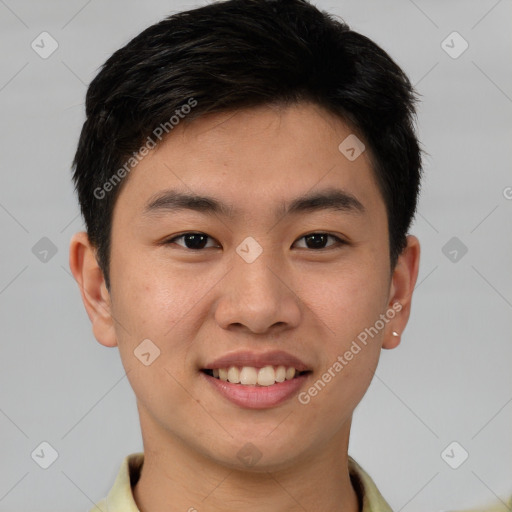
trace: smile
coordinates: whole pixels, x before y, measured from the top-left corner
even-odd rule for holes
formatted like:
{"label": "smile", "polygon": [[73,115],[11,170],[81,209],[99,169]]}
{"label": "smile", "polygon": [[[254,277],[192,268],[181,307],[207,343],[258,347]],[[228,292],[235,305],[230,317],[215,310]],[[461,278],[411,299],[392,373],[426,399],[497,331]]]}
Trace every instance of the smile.
{"label": "smile", "polygon": [[224,368],[206,369],[202,371],[212,377],[225,382],[247,386],[270,386],[293,379],[307,372],[300,372],[292,366],[287,367],[283,365],[275,366],[268,365],[261,368],[257,368],[252,366],[244,366],[242,367],[232,366]]}

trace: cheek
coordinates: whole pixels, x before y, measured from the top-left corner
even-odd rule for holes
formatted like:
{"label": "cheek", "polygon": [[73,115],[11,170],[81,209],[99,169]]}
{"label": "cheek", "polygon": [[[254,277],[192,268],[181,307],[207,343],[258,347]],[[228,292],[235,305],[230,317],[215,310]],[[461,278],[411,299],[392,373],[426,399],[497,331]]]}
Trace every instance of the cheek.
{"label": "cheek", "polygon": [[[116,268],[118,274],[113,276],[112,283],[114,292],[113,311],[116,319],[115,326],[121,358],[126,369],[140,370],[141,363],[133,354],[143,350],[138,348],[143,341],[148,339],[157,347],[152,349],[159,354],[152,365],[156,370],[161,366],[164,372],[168,371],[180,381],[189,377],[187,373],[194,362],[193,358],[198,348],[193,344],[198,337],[198,332],[211,314],[211,303],[208,292],[213,290],[225,272],[221,270],[213,272],[199,272],[196,268],[179,270],[155,259],[142,263],[136,259],[122,258]],[[169,390],[175,382],[169,373],[162,373],[161,378],[171,379]]]}
{"label": "cheek", "polygon": [[[199,280],[195,281],[175,272],[171,275],[162,268],[153,264],[138,265],[137,261],[125,258],[122,265],[117,266],[118,277],[123,275],[122,279],[112,279],[114,293],[113,310],[116,319],[115,326],[121,360],[138,401],[147,410],[161,410],[162,421],[170,421],[167,415],[177,408],[185,410],[190,406],[190,396],[179,383],[186,382],[188,375],[185,369],[190,370],[189,351],[194,335],[187,315],[192,311],[197,311],[199,298],[204,294],[205,287]],[[172,404],[172,408],[161,407],[166,403]]]}
{"label": "cheek", "polygon": [[304,300],[322,321],[325,328],[325,332],[331,340],[331,348],[341,349],[349,344],[361,332],[375,323],[387,303],[388,285],[384,272],[378,272],[368,265],[330,273],[328,279],[320,275],[303,275],[301,289]]}
{"label": "cheek", "polygon": [[174,326],[178,324],[183,317],[198,304],[205,289],[204,281],[189,273],[177,272],[154,260],[147,260],[143,263],[135,259],[131,260],[125,258],[117,268],[120,279],[112,280],[115,291],[114,311],[118,318],[125,320],[127,329],[137,337],[146,337],[164,340],[171,333]]}
{"label": "cheek", "polygon": [[332,273],[329,280],[323,279],[322,286],[314,296],[316,312],[328,329],[324,329],[325,337],[322,342],[322,369],[303,399],[310,400],[314,407],[325,408],[325,414],[332,408],[340,413],[331,415],[333,429],[338,428],[363,397],[371,381],[380,357],[382,329],[380,318],[386,310],[388,287],[387,275],[384,268],[378,269],[370,263],[352,266],[350,270]]}
{"label": "cheek", "polygon": [[359,268],[352,267],[350,271],[342,271],[330,274],[330,279],[316,280],[321,286],[313,287],[315,280],[305,283],[303,290],[316,290],[308,295],[308,301],[319,320],[323,330],[321,357],[321,370],[318,376],[320,381],[311,392],[324,395],[318,402],[335,404],[339,411],[347,411],[357,404],[366,391],[377,365],[381,349],[382,323],[379,319],[385,311],[387,302],[388,284],[385,272],[369,271],[370,266],[363,265]]}

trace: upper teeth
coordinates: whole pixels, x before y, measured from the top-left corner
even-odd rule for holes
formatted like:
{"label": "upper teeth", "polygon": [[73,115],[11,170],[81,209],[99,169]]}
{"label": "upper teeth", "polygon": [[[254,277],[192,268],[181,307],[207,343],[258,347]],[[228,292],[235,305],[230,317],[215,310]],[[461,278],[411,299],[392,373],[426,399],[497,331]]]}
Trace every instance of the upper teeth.
{"label": "upper teeth", "polygon": [[269,386],[279,382],[293,379],[296,373],[296,369],[292,367],[279,366],[275,367],[269,365],[261,368],[246,366],[239,368],[235,366],[224,368],[213,369],[213,376],[222,380],[245,385],[252,385]]}

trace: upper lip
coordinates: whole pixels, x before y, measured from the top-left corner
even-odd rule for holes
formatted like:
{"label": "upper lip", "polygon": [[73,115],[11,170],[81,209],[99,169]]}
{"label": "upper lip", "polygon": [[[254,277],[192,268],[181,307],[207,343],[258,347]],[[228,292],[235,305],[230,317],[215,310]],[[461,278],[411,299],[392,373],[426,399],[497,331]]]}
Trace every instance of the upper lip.
{"label": "upper lip", "polygon": [[293,367],[300,372],[309,370],[308,366],[298,358],[284,351],[270,351],[262,353],[258,353],[249,351],[240,351],[222,356],[206,364],[204,369],[209,369],[228,368],[232,366],[241,367],[248,366],[258,368],[266,366],[278,366]]}

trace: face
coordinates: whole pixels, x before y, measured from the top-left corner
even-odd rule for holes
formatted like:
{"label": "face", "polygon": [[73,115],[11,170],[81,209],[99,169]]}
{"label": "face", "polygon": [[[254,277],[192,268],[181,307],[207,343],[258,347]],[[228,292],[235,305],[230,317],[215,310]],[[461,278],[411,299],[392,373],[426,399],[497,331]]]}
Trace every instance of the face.
{"label": "face", "polygon": [[259,469],[284,467],[309,458],[348,438],[352,412],[368,388],[382,347],[393,347],[392,331],[405,327],[407,299],[415,264],[403,265],[400,259],[395,274],[390,269],[387,218],[384,202],[372,173],[367,151],[351,160],[338,147],[352,132],[348,126],[316,105],[302,104],[277,110],[267,107],[213,115],[180,125],[132,170],[118,197],[113,214],[110,270],[111,292],[106,301],[108,312],[96,316],[95,335],[103,345],[117,346],[137,399],[143,434],[178,441],[195,453],[236,468],[246,463],[243,456],[260,457]]}

